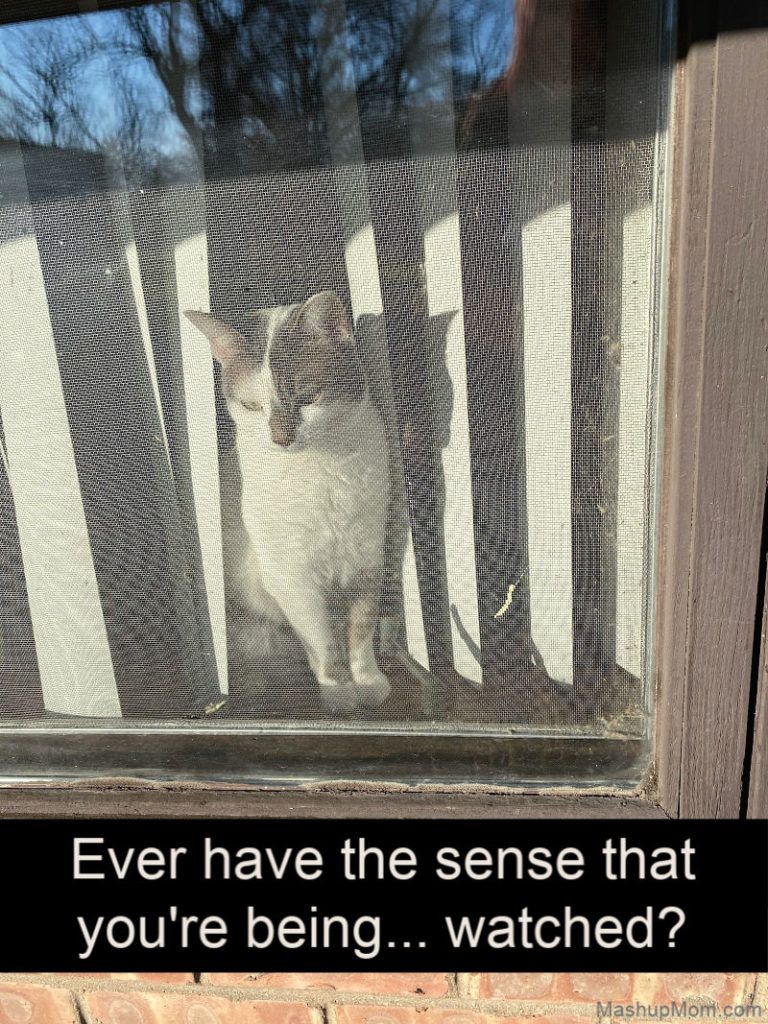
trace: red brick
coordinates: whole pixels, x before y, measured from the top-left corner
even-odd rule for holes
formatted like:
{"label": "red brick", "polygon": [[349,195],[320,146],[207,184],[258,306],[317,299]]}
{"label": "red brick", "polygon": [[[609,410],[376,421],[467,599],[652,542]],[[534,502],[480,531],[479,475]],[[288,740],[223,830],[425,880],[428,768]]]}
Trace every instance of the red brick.
{"label": "red brick", "polygon": [[678,1001],[682,999],[698,999],[715,1001],[721,1006],[735,1004],[745,1001],[745,992],[751,976],[746,974],[718,973],[677,973],[659,975],[661,989],[659,999],[667,998]]}
{"label": "red brick", "polygon": [[477,990],[480,998],[501,998],[521,1000],[538,1000],[545,999],[558,1002],[593,1002],[598,999],[626,999],[631,996],[633,985],[633,976],[625,973],[493,973],[480,975]]}
{"label": "red brick", "polygon": [[492,973],[480,975],[479,996],[486,998],[530,999],[539,999],[547,997],[551,993],[554,977],[552,973]]}
{"label": "red brick", "polygon": [[15,985],[4,983],[0,985],[0,1024],[75,1024],[79,1020],[70,993],[60,989],[52,989],[41,986]]}
{"label": "red brick", "polygon": [[579,999],[589,1002],[612,1000],[624,1000],[630,998],[632,991],[632,975],[625,973],[572,973],[570,977],[572,989],[572,998]]}
{"label": "red brick", "polygon": [[587,1017],[570,1014],[560,1014],[540,1015],[536,1014],[532,1016],[520,1016],[513,1018],[506,1018],[504,1024],[523,1024],[592,1024],[593,1017]]}
{"label": "red brick", "polygon": [[396,1007],[392,1006],[378,1007],[374,1005],[362,1006],[347,1005],[335,1007],[338,1024],[498,1024],[497,1019],[469,1011],[412,1007]]}
{"label": "red brick", "polygon": [[507,1018],[503,1024],[536,1024],[592,1024],[593,1018],[568,1014],[554,1014],[541,1016],[536,1014],[533,1016],[521,1016],[513,1018]]}
{"label": "red brick", "polygon": [[171,984],[189,984],[194,983],[194,973],[104,973],[82,972],[71,972],[64,975],[68,977],[114,979],[128,981],[140,981],[152,983]]}
{"label": "red brick", "polygon": [[346,1005],[335,1007],[338,1024],[588,1024],[586,1018],[568,1015],[500,1017],[464,1010],[441,1008],[378,1006],[373,1005],[363,1006]]}
{"label": "red brick", "polygon": [[213,973],[205,977],[211,984],[237,986],[244,985],[265,988],[292,989],[328,989],[345,992],[381,994],[421,994],[434,997],[445,995],[449,987],[446,974],[412,973],[266,973],[262,974]]}
{"label": "red brick", "polygon": [[296,1003],[258,1002],[235,1002],[222,998],[194,994],[118,992],[93,991],[86,994],[85,999],[92,1014],[99,1024],[311,1024],[313,1018],[309,1008]]}

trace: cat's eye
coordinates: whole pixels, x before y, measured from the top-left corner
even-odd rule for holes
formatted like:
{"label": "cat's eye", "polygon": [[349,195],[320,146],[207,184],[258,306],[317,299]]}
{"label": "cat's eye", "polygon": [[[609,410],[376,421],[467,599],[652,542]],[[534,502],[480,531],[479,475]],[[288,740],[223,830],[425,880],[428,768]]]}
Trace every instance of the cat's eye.
{"label": "cat's eye", "polygon": [[256,412],[263,411],[263,406],[261,403],[254,401],[244,401],[240,403],[244,406],[243,407],[250,411]]}

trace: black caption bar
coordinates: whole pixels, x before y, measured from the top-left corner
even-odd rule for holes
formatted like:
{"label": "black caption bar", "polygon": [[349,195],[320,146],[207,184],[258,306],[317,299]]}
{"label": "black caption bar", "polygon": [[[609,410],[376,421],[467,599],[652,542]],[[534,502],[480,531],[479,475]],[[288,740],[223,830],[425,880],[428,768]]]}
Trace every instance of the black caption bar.
{"label": "black caption bar", "polygon": [[221,970],[541,970],[764,971],[768,968],[768,822],[689,821],[252,821],[88,821],[0,821],[0,862],[6,886],[36,894],[38,911],[5,905],[0,951],[4,971],[130,971]]}

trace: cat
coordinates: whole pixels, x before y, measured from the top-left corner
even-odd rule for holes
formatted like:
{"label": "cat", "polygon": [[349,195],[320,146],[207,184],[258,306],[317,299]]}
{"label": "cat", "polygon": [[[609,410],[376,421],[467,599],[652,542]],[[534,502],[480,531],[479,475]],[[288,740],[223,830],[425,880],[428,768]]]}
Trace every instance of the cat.
{"label": "cat", "polygon": [[327,710],[333,714],[382,704],[391,690],[386,677],[378,668],[374,647],[381,587],[384,541],[390,490],[387,445],[382,418],[369,393],[345,308],[336,293],[324,290],[302,303],[262,310],[249,317],[242,331],[206,313],[188,310],[185,315],[206,336],[221,367],[222,389],[235,432],[234,449],[222,455],[222,524],[225,581],[229,599],[263,622],[288,623],[303,645]]}

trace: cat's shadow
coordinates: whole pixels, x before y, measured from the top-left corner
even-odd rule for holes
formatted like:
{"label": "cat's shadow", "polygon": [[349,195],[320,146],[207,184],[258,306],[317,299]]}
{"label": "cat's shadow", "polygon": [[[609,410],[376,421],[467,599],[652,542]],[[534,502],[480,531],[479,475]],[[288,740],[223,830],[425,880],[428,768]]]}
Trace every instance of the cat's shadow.
{"label": "cat's shadow", "polygon": [[[417,537],[426,529],[434,532],[442,521],[445,504],[445,490],[438,454],[450,441],[454,396],[453,384],[446,365],[447,333],[457,312],[449,312],[426,318],[417,337],[412,339],[398,339],[399,345],[422,344],[425,383],[414,381],[405,394],[395,395],[390,367],[389,344],[384,315],[361,315],[356,322],[356,344],[363,362],[372,398],[383,418],[388,445],[391,492],[385,547],[381,615],[387,622],[388,637],[404,645],[403,624],[403,565],[410,531]],[[406,465],[425,460],[438,468],[432,493],[427,494],[418,480],[406,481]]]}

